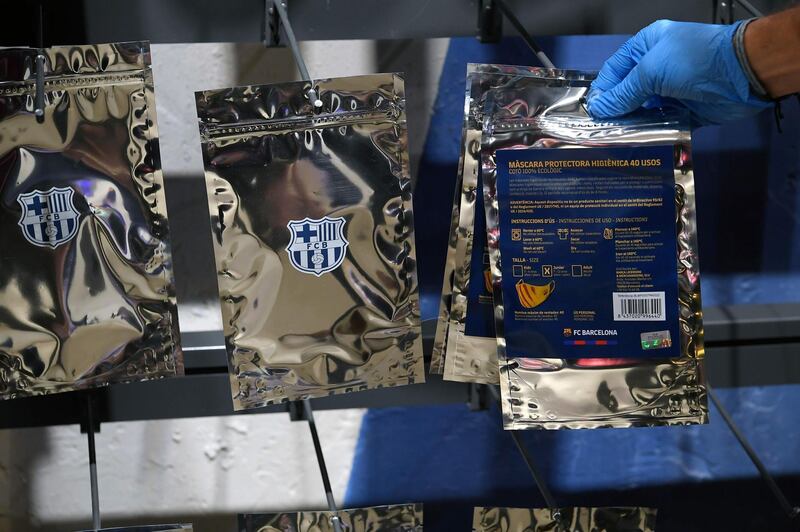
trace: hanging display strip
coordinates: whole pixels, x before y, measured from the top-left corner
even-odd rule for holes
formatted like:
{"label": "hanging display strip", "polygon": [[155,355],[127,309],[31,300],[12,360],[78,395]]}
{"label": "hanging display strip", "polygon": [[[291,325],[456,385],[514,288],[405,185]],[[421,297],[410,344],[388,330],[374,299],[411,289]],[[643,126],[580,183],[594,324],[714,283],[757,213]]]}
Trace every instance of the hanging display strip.
{"label": "hanging display strip", "polygon": [[482,146],[482,170],[505,428],[584,428],[706,423],[707,401],[702,368],[703,345],[693,181],[688,122],[684,114],[659,110],[645,111],[614,122],[593,122],[582,105],[593,76],[582,72],[554,71],[546,77],[524,77],[491,91],[486,100]]}
{"label": "hanging display strip", "polygon": [[[489,89],[507,84],[521,77],[547,75],[548,70],[532,67],[489,64],[468,64],[467,69],[463,127],[459,166],[438,322],[432,355],[431,372],[444,374],[445,380],[494,384],[499,383],[490,277],[480,181],[480,144],[485,97]],[[476,283],[470,283],[472,272],[476,275]]]}
{"label": "hanging display strip", "polygon": [[[423,528],[423,504],[403,504],[355,509],[341,510],[335,514],[339,516],[342,528],[346,532],[370,532],[374,531],[391,532],[421,532]],[[255,514],[240,514],[238,518],[240,532],[334,532],[331,522],[332,513],[327,511],[300,511],[294,512]]]}
{"label": "hanging display strip", "polygon": [[537,509],[477,507],[474,511],[472,532],[553,532],[557,531],[572,532],[654,532],[657,510],[650,508],[623,507],[615,508],[561,508],[557,513],[550,509]]}
{"label": "hanging display strip", "polygon": [[0,49],[0,297],[0,398],[5,399],[88,388],[119,382],[141,381],[183,373],[163,178],[160,163],[149,43],[130,43],[55,47],[42,50],[42,83],[36,85],[37,50],[25,48]]}
{"label": "hanging display strip", "polygon": [[192,532],[193,528],[191,524],[170,524],[166,525],[150,525],[114,528],[106,528],[98,530],[85,530],[79,532]]}
{"label": "hanging display strip", "polygon": [[311,81],[198,92],[197,99],[220,295],[235,409],[245,409],[290,400],[424,382],[424,376],[406,127],[404,81],[398,73],[313,81],[313,86],[324,105],[316,109],[306,97]]}

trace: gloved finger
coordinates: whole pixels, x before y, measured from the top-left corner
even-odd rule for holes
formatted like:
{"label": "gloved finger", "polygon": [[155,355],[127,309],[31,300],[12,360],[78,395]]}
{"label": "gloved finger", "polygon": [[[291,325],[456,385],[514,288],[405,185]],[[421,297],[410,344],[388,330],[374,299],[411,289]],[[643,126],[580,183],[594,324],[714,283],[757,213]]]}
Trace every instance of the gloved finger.
{"label": "gloved finger", "polygon": [[643,108],[648,109],[655,109],[663,107],[665,103],[664,101],[665,99],[657,95],[653,95],[648,98],[642,105]]}
{"label": "gloved finger", "polygon": [[587,102],[587,109],[594,118],[603,119],[621,116],[629,113],[639,108],[646,100],[654,94],[643,85],[639,65],[636,65],[621,82],[612,88],[601,93]]}
{"label": "gloved finger", "polygon": [[639,62],[647,50],[647,39],[645,39],[644,30],[642,30],[633,37],[629,39],[605,62],[592,85],[592,89],[603,91],[609,90],[621,83],[630,72]]}
{"label": "gloved finger", "polygon": [[631,41],[637,37],[633,37],[627,41],[610,57],[606,60],[598,74],[592,85],[593,90],[605,91],[609,90],[620,83],[627,75],[636,64],[630,53]]}

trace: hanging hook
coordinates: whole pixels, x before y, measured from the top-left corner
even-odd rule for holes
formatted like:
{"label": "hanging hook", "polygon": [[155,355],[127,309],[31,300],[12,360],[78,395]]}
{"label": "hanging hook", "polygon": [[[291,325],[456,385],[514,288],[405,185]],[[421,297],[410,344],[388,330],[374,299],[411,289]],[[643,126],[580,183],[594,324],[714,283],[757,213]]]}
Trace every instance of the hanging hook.
{"label": "hanging hook", "polygon": [[309,399],[304,399],[302,403],[304,413],[308,423],[312,438],[325,492],[329,510],[331,514],[331,523],[335,532],[343,532],[343,529],[333,494],[325,462],[319,437],[316,426],[312,407]]}
{"label": "hanging hook", "polygon": [[44,16],[43,11],[44,10],[42,2],[39,2],[37,12],[37,54],[35,60],[35,101],[34,114],[38,123],[43,123],[45,114],[45,83],[44,79],[45,59],[43,52],[43,20]]}
{"label": "hanging hook", "polygon": [[88,455],[90,474],[91,499],[93,528],[96,532],[101,529],[101,518],[99,500],[99,490],[96,460],[96,452],[95,435],[100,429],[99,421],[95,417],[94,413],[95,403],[94,403],[96,394],[92,391],[87,391],[85,394],[86,403],[85,416],[85,427],[81,427],[82,433],[84,428],[87,435],[88,451]]}
{"label": "hanging hook", "polygon": [[[312,81],[304,60],[300,52],[298,44],[286,10],[285,0],[272,0],[274,8],[277,12],[285,34],[293,55],[302,79],[310,82]],[[314,108],[321,108],[324,104],[319,98],[312,82],[312,86],[306,91],[306,96]]]}

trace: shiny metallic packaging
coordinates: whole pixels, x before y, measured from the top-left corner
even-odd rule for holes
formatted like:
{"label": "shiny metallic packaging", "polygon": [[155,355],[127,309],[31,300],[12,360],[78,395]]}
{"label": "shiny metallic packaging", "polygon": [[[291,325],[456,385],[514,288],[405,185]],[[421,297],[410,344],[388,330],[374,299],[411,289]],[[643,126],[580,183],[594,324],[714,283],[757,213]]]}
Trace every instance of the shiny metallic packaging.
{"label": "shiny metallic packaging", "polygon": [[[380,74],[198,92],[197,98],[221,304],[235,409],[248,409],[288,400],[424,382],[412,209],[412,195],[407,148],[404,84],[401,74]],[[314,109],[305,95],[312,84],[324,106]]]}
{"label": "shiny metallic packaging", "polygon": [[615,508],[567,508],[559,509],[560,516],[549,509],[536,509],[477,507],[474,511],[472,532],[654,532],[657,510],[649,508],[623,507]]}
{"label": "shiny metallic packaging", "polygon": [[[149,525],[128,527],[110,528],[106,528],[94,531],[95,532],[192,532],[193,528],[191,524],[172,524],[168,525]],[[90,530],[85,530],[80,532],[93,532],[94,529]]]}
{"label": "shiny metallic packaging", "polygon": [[[462,139],[449,242],[446,258],[443,286],[431,364],[431,373],[443,373],[446,380],[498,384],[498,377],[495,336],[468,335],[466,329],[472,253],[475,236],[475,222],[476,210],[482,197],[479,187],[480,167],[480,144],[485,97],[490,88],[506,85],[513,80],[521,77],[542,75],[541,70],[531,67],[488,64],[468,64],[467,71]],[[478,240],[483,243],[486,239],[479,235]]]}
{"label": "shiny metallic packaging", "polygon": [[35,115],[37,50],[24,48],[0,49],[0,398],[4,399],[89,388],[120,382],[142,381],[183,373],[163,180],[160,164],[149,43],[131,43],[54,47],[43,50],[44,115],[40,124]]}
{"label": "shiny metallic packaging", "polygon": [[[486,100],[482,141],[482,175],[494,290],[497,339],[504,421],[505,429],[543,428],[547,429],[617,427],[707,423],[708,411],[702,359],[704,353],[695,214],[695,194],[690,147],[690,133],[685,116],[681,112],[658,110],[646,111],[612,122],[594,122],[587,113],[583,102],[594,75],[580,72],[542,69],[543,76],[521,78],[510,81],[507,87],[492,89]],[[677,287],[681,357],[673,359],[644,358],[576,359],[508,357],[505,350],[500,241],[508,236],[500,234],[495,158],[499,149],[574,148],[628,146],[659,146],[670,145],[674,155]]]}
{"label": "shiny metallic packaging", "polygon": [[[423,504],[405,504],[403,505],[382,506],[356,509],[341,510],[337,513],[344,532],[421,532],[423,528]],[[331,521],[332,513],[327,511],[301,511],[293,512],[262,514],[239,514],[239,532],[335,532]]]}

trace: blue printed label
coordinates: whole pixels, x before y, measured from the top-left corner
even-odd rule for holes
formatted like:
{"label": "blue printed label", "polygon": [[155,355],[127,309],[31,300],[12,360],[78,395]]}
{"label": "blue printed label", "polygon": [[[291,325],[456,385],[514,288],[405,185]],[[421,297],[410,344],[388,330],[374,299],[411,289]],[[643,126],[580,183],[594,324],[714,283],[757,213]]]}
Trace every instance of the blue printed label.
{"label": "blue printed label", "polygon": [[512,357],[594,358],[601,357],[679,357],[678,296],[676,261],[675,188],[672,146],[604,148],[499,150],[496,154],[503,284],[504,324],[507,354]]}

